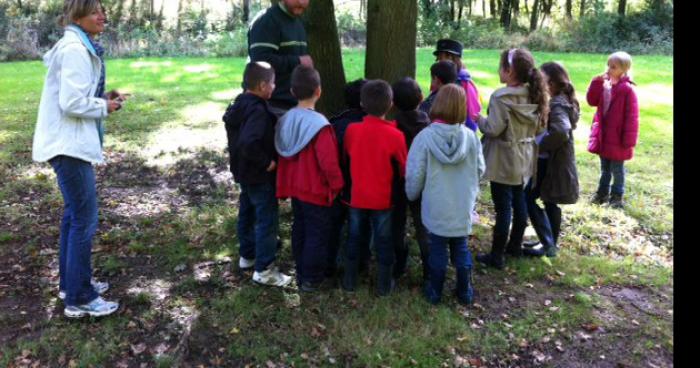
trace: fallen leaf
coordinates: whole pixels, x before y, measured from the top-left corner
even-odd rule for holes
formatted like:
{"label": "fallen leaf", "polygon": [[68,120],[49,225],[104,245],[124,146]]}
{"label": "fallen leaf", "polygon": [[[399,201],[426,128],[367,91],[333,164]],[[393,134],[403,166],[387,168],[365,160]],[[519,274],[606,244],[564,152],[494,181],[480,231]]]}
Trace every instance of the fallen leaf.
{"label": "fallen leaf", "polygon": [[147,347],[145,343],[139,343],[141,344],[134,345],[130,345],[132,353],[135,355],[138,355],[142,353],[146,350],[146,346]]}
{"label": "fallen leaf", "polygon": [[585,330],[589,332],[593,332],[599,329],[599,326],[593,323],[588,323],[590,324],[582,324],[581,327]]}
{"label": "fallen leaf", "polygon": [[544,305],[547,306],[548,306],[552,303],[551,300],[547,300],[549,299],[545,300]]}

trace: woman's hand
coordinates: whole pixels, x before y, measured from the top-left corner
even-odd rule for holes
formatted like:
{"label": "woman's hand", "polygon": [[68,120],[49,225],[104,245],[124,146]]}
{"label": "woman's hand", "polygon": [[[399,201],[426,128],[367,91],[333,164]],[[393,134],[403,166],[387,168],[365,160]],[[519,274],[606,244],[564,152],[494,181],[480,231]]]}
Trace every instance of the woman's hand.
{"label": "woman's hand", "polygon": [[105,97],[109,100],[115,100],[121,103],[130,97],[131,97],[131,94],[125,93],[121,93],[117,90],[111,90],[105,94]]}
{"label": "woman's hand", "polygon": [[271,172],[275,170],[277,166],[275,161],[273,159],[270,164],[266,170],[267,172]]}

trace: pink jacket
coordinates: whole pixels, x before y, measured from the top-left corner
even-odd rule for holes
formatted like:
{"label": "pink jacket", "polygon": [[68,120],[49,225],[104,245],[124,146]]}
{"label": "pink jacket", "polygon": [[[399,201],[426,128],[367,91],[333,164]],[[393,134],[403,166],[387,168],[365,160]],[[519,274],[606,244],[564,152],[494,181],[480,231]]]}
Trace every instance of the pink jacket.
{"label": "pink jacket", "polygon": [[586,98],[589,105],[597,108],[593,121],[590,139],[597,140],[598,149],[596,153],[606,159],[618,161],[628,160],[632,158],[634,149],[638,139],[639,111],[637,97],[628,76],[623,76],[617,84],[612,87],[610,104],[607,114],[603,114],[604,108],[603,85],[604,81],[602,77],[597,77],[592,80],[587,92]]}

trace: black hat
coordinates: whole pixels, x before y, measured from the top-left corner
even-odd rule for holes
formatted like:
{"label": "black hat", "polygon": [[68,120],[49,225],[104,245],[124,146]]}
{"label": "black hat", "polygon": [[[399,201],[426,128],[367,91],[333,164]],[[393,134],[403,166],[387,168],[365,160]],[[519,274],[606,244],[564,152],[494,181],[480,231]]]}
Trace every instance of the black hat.
{"label": "black hat", "polygon": [[446,52],[462,57],[463,45],[459,42],[454,40],[448,39],[440,39],[437,43],[436,51],[433,52],[433,55],[437,56],[439,52]]}

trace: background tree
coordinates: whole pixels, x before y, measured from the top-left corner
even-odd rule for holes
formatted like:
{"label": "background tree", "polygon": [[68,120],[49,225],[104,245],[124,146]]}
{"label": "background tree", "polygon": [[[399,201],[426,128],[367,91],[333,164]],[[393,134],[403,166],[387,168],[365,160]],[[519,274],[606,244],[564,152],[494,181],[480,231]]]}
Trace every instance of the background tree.
{"label": "background tree", "polygon": [[365,76],[369,79],[380,78],[392,83],[405,76],[415,77],[416,59],[417,13],[417,0],[367,0],[367,39],[365,69]]}
{"label": "background tree", "polygon": [[617,11],[620,16],[625,16],[627,1],[625,0],[619,0],[618,3],[618,9]]}
{"label": "background tree", "polygon": [[320,100],[317,105],[317,110],[329,116],[342,110],[344,106],[343,88],[346,82],[336,21],[333,0],[311,0],[310,5],[303,18],[304,23],[307,34],[309,52],[314,61],[314,66],[318,70],[322,80],[323,92]]}

